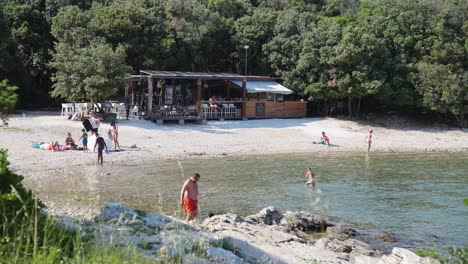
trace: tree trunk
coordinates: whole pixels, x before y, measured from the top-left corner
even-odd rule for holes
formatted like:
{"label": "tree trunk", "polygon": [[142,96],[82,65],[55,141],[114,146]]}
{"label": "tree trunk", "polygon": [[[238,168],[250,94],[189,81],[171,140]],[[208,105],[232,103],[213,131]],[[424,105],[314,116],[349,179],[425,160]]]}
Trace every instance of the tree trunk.
{"label": "tree trunk", "polygon": [[352,99],[349,95],[348,100],[348,106],[349,118],[352,118]]}
{"label": "tree trunk", "polygon": [[324,116],[327,116],[328,114],[328,106],[329,108],[328,104],[329,106],[327,99],[326,101],[325,99],[324,104],[322,112]]}
{"label": "tree trunk", "polygon": [[360,107],[361,101],[361,97],[358,98],[357,107],[356,114],[356,118],[359,118]]}
{"label": "tree trunk", "polygon": [[462,112],[459,116],[459,124],[460,128],[462,128],[463,130],[464,126],[464,122],[465,124],[464,119],[464,112]]}

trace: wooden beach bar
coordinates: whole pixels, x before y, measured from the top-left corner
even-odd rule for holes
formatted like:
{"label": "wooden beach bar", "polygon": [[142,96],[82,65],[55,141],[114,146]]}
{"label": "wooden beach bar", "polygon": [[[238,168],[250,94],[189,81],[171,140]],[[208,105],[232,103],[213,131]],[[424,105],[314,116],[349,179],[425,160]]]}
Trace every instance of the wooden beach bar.
{"label": "wooden beach bar", "polygon": [[188,120],[196,121],[234,119],[285,118],[306,117],[307,102],[297,99],[291,90],[278,83],[276,78],[264,76],[246,76],[230,73],[193,72],[140,70],[140,75],[134,75],[126,79],[125,96],[127,104],[137,108],[141,115],[160,124],[167,120],[176,120],[181,124]]}

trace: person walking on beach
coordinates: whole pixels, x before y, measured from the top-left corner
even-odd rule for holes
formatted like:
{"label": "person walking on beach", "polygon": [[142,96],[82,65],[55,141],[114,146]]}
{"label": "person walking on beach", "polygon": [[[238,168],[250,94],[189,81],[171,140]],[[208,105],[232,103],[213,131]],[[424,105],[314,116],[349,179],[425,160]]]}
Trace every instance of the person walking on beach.
{"label": "person walking on beach", "polygon": [[180,198],[180,206],[184,206],[184,210],[187,215],[186,220],[188,222],[196,218],[198,214],[198,186],[197,182],[199,181],[200,177],[199,173],[195,173],[185,181],[181,189]]}
{"label": "person walking on beach", "polygon": [[315,187],[315,177],[314,173],[310,167],[306,170],[305,178],[308,179],[306,183],[306,186],[309,187]]}
{"label": "person walking on beach", "polygon": [[371,128],[369,128],[366,137],[365,141],[368,146],[367,153],[371,152],[370,151],[371,146],[372,142],[373,129]]}
{"label": "person walking on beach", "polygon": [[85,129],[82,129],[82,136],[77,140],[81,140],[82,139],[83,148],[83,152],[88,152],[87,144],[88,142],[88,135]]}
{"label": "person walking on beach", "polygon": [[103,154],[104,146],[108,151],[108,147],[105,142],[103,138],[97,133],[95,133],[96,137],[96,142],[93,151],[95,151],[97,145],[98,147],[98,165],[100,162],[102,166],[103,164]]}

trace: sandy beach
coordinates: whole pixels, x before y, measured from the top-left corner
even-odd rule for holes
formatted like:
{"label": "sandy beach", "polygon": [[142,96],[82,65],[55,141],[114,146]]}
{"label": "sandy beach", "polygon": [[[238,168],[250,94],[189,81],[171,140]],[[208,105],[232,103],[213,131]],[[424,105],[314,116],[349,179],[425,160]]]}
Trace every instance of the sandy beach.
{"label": "sandy beach", "polygon": [[[157,125],[153,122],[142,120],[119,120],[119,140],[123,151],[104,156],[105,164],[160,159],[175,159],[200,158],[214,156],[253,155],[284,153],[325,152],[349,152],[366,153],[365,135],[369,126],[374,128],[373,144],[370,152],[421,152],[444,151],[459,152],[468,150],[468,135],[467,130],[411,125],[403,120],[389,118],[377,123],[363,123],[333,118],[302,118],[300,119],[276,119],[237,121],[210,121],[207,125],[191,124],[180,125],[174,124]],[[26,112],[25,114],[15,115],[10,118],[9,127],[0,127],[0,148],[8,148],[13,169],[20,173],[28,175],[42,171],[61,169],[73,169],[82,164],[96,164],[97,153],[85,153],[73,150],[58,152],[40,150],[31,147],[32,142],[49,142],[57,140],[63,145],[68,131],[72,133],[73,138],[77,141],[81,134],[82,124],[77,121],[71,121],[55,112]],[[334,146],[330,147],[312,143],[319,140],[322,131],[326,132]],[[103,123],[100,127],[101,134],[109,129],[111,125]]]}
{"label": "sandy beach", "polygon": [[[108,174],[112,164],[137,164],[152,160],[185,159],[255,155],[301,153],[349,153],[353,155],[366,153],[365,137],[369,126],[374,129],[373,144],[371,153],[388,152],[468,152],[468,131],[435,126],[420,125],[395,117],[382,118],[377,122],[358,122],[334,118],[277,119],[238,121],[210,121],[207,125],[191,124],[180,125],[174,124],[157,125],[153,122],[142,120],[119,120],[119,135],[122,151],[105,154],[103,168],[96,163],[97,153],[72,150],[55,152],[32,148],[31,143],[58,141],[63,144],[68,131],[77,142],[81,134],[82,123],[62,117],[56,112],[28,112],[10,118],[9,127],[0,127],[0,148],[8,149],[12,169],[22,175],[39,183],[40,196],[47,206],[49,214],[71,217],[78,219],[92,219],[101,212],[99,208],[104,201],[98,199],[86,205],[57,201],[48,199],[45,185],[57,177],[67,177],[78,171],[83,173],[87,185],[95,186],[96,174]],[[238,232],[236,224],[232,227],[218,230],[236,230],[236,232],[212,233],[221,237],[226,236],[235,238],[243,245],[246,256],[262,258],[266,254],[281,263],[310,263],[296,256],[303,256],[303,252],[313,252],[312,257],[336,263],[369,263],[377,262],[380,255],[369,254],[358,250],[362,242],[348,238],[342,241],[326,238],[305,246],[304,241],[294,237],[291,241],[300,240],[296,245],[291,244],[290,238],[284,246],[280,243],[268,244],[271,238],[267,236],[259,236],[257,231],[255,242],[248,236],[250,231]],[[426,263],[408,250],[395,248],[391,255],[382,257],[385,263],[397,263],[393,259],[412,259],[408,263]],[[326,132],[334,146],[327,146],[312,143],[319,140],[322,131]],[[249,251],[251,247],[260,248],[265,252],[257,255]],[[103,133],[110,129],[110,124],[101,124],[99,131]],[[268,225],[259,230],[268,235],[272,229]],[[345,248],[353,248],[353,254],[342,253],[343,244]],[[330,249],[331,244],[335,245],[339,249]]]}

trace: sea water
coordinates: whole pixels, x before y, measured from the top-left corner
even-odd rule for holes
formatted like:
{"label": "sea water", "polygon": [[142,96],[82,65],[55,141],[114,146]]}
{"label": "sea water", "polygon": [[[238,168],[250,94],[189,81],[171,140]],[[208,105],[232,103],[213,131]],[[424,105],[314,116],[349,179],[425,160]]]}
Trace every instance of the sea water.
{"label": "sea water", "polygon": [[[305,211],[311,213],[337,217],[371,236],[383,231],[393,234],[396,239],[392,246],[400,246],[412,249],[436,248],[444,249],[451,245],[462,246],[468,242],[468,208],[463,201],[468,195],[468,157],[466,153],[373,154],[369,156],[354,153],[324,154],[284,154],[260,156],[211,157],[183,160],[162,160],[137,164],[97,166],[91,175],[78,172],[72,175],[52,177],[47,179],[27,181],[29,186],[41,186],[41,196],[53,202],[78,206],[88,204],[98,205],[109,199],[115,199],[138,209],[183,217],[183,213],[178,203],[180,188],[184,180],[195,172],[201,173],[199,205],[202,219],[210,212],[220,214],[231,212],[243,216],[255,213],[266,206],[273,206],[282,211]],[[317,186],[313,189],[305,187],[305,169],[310,166],[316,174]]]}

